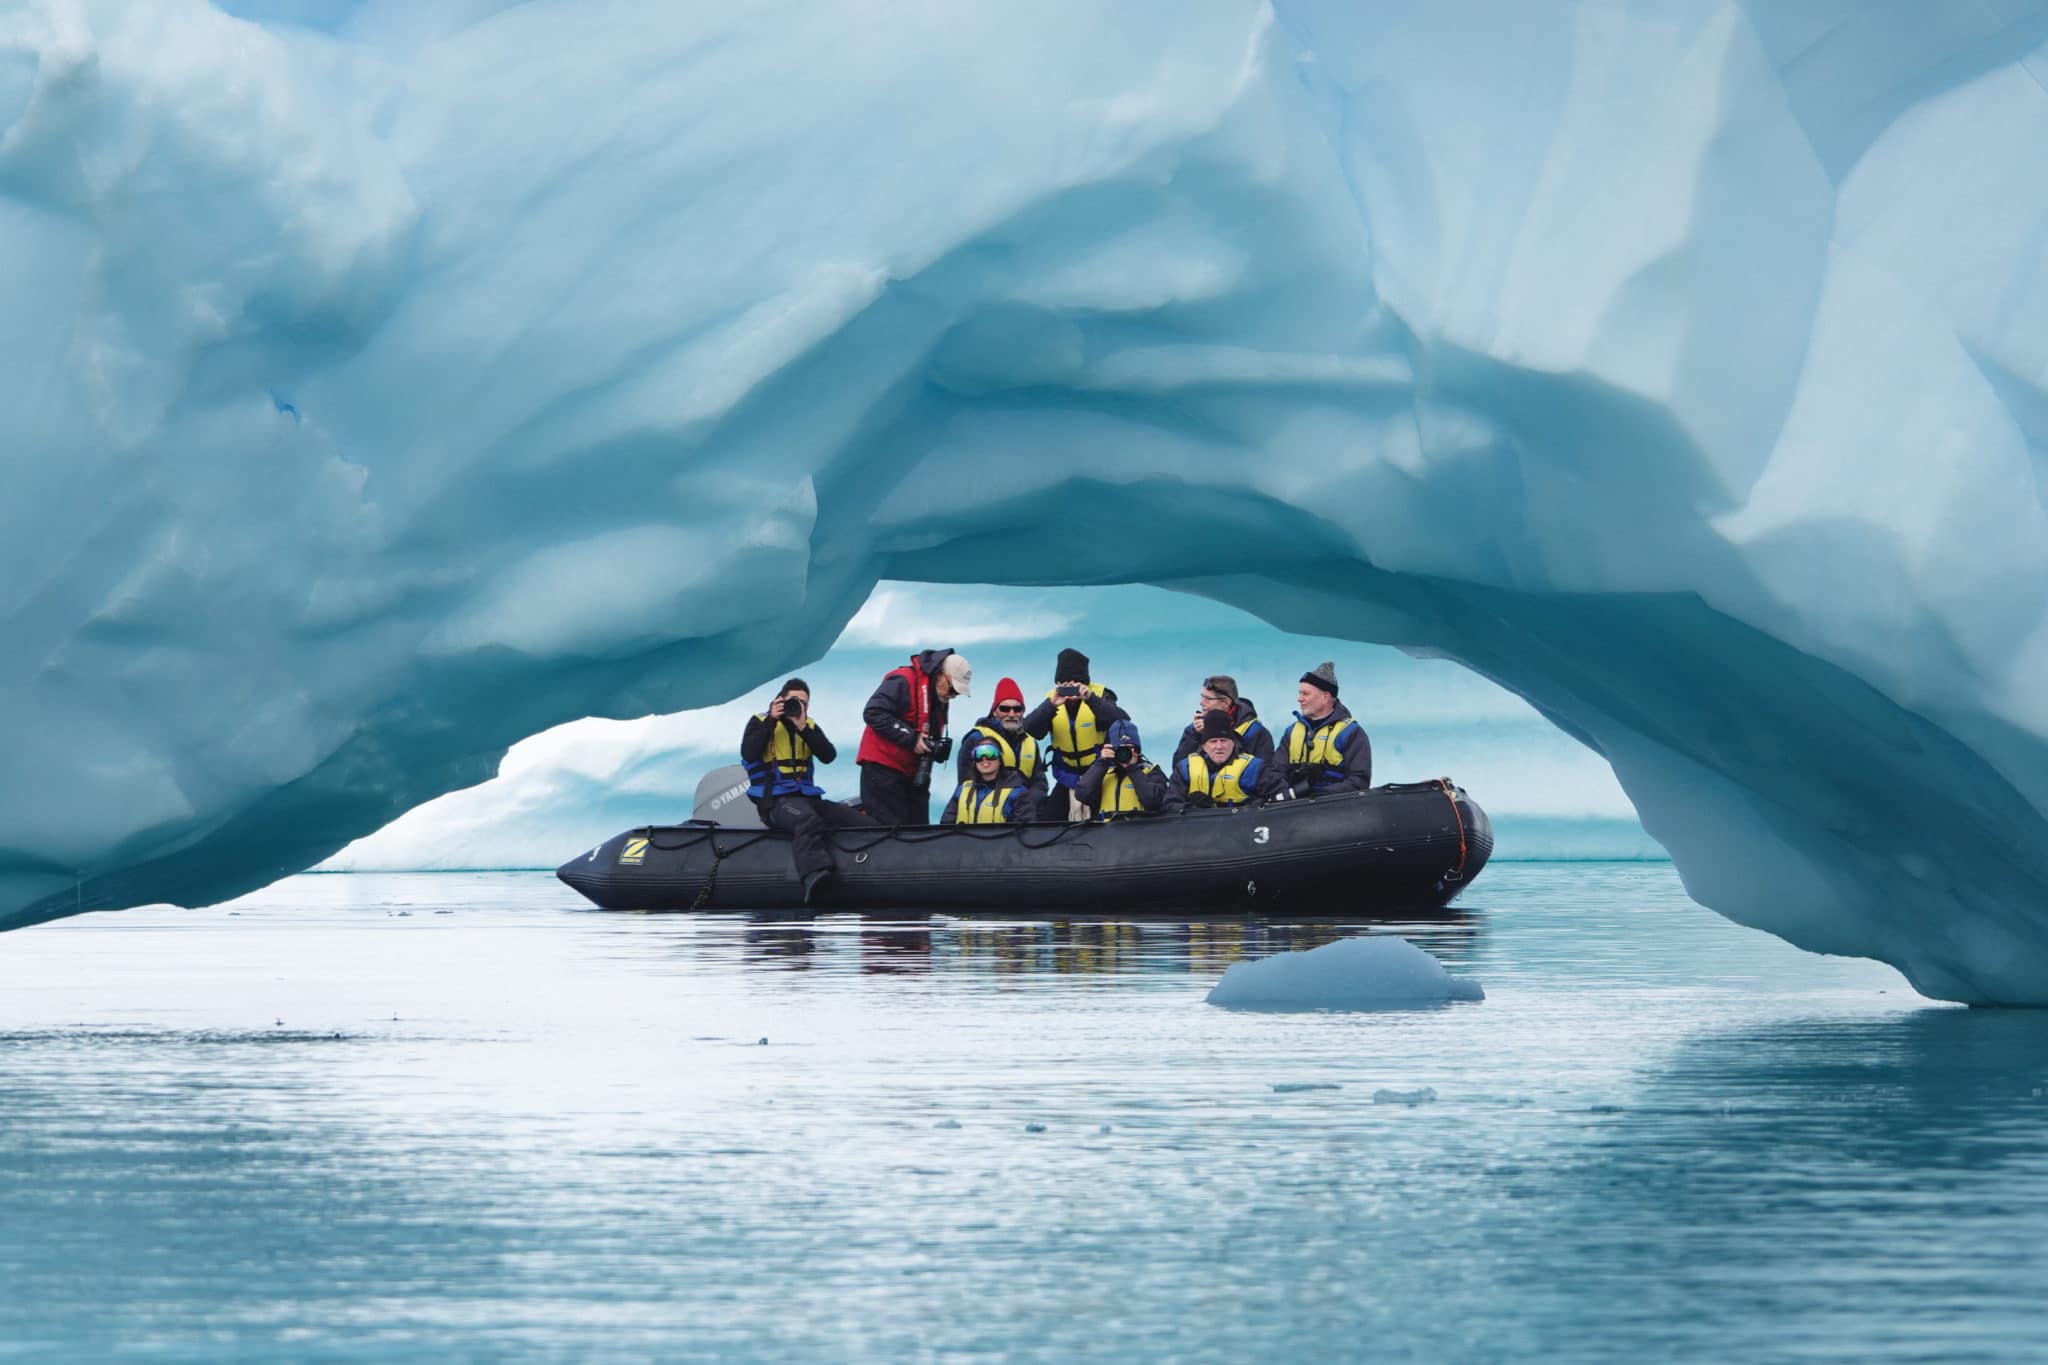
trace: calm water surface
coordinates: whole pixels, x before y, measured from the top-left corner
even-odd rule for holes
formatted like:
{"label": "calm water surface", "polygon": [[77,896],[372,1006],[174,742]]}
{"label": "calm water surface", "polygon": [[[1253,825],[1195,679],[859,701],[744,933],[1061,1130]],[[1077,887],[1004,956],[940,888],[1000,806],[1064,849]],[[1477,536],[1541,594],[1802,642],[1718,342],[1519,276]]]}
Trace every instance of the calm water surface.
{"label": "calm water surface", "polygon": [[[2048,1355],[2048,1013],[1982,1013],[1929,1004],[1878,964],[1808,956],[1689,905],[1665,865],[1496,865],[1460,914],[1402,924],[704,917],[596,913],[544,874],[300,877],[224,908],[94,915],[0,936],[0,1353],[201,1358],[425,1355],[836,1360],[925,1358],[2024,1359]],[[1230,962],[1365,932],[1402,934],[1485,985],[1485,1002],[1408,1013],[1260,1015],[1209,1008],[1202,996]]]}

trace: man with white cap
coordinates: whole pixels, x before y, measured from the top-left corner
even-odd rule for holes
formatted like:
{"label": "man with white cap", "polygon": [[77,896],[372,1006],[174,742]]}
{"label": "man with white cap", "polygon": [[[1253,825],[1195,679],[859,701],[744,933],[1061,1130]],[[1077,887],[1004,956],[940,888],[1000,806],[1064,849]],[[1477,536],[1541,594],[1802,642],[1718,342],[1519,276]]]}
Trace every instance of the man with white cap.
{"label": "man with white cap", "polygon": [[1301,676],[1298,688],[1298,710],[1278,749],[1286,758],[1289,785],[1297,798],[1367,790],[1371,784],[1371,748],[1368,736],[1337,697],[1338,685],[1333,662],[1326,661]]}
{"label": "man with white cap", "polygon": [[861,777],[861,803],[869,815],[885,825],[927,824],[930,817],[930,776],[933,765],[946,762],[952,745],[945,735],[949,700],[970,695],[972,668],[966,659],[949,649],[922,650],[905,665],[886,674],[864,707],[865,728],[857,756]]}

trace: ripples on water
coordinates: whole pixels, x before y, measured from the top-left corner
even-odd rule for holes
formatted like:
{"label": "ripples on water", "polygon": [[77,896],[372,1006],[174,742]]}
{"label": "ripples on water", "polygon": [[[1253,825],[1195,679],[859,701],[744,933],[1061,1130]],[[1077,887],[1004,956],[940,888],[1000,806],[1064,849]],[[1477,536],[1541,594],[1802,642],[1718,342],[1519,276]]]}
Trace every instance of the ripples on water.
{"label": "ripples on water", "polygon": [[[135,1350],[205,1358],[417,1353],[837,1359],[992,1353],[1049,1358],[2026,1357],[2048,1349],[2038,1305],[2048,1299],[2048,1014],[1969,1012],[1922,1002],[1886,967],[1806,955],[1687,905],[1667,866],[1491,867],[1464,911],[1401,924],[809,919],[602,914],[539,875],[302,876],[223,909],[93,916],[0,937],[0,1350],[79,1355]],[[1403,1014],[1253,1015],[1207,1008],[1201,997],[1230,962],[1364,932],[1398,932],[1484,984],[1487,1001]]]}

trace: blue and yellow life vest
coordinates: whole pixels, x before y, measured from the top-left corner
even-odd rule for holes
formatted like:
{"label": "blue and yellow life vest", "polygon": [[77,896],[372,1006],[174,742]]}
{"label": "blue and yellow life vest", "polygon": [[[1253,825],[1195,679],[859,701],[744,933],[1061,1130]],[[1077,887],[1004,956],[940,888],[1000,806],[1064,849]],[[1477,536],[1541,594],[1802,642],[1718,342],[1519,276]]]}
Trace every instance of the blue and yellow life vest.
{"label": "blue and yellow life vest", "polygon": [[[760,761],[743,764],[750,782],[747,795],[756,799],[795,795],[822,796],[822,789],[814,783],[812,751],[802,735],[788,724],[777,722]],[[764,714],[755,716],[757,721],[767,722],[768,717]]]}
{"label": "blue and yellow life vest", "polygon": [[1353,734],[1361,731],[1355,720],[1348,716],[1340,718],[1333,715],[1317,726],[1298,714],[1296,722],[1285,734],[1288,762],[1291,768],[1308,767],[1314,769],[1311,778],[1312,788],[1322,789],[1344,785],[1340,772],[1345,749],[1351,741]]}
{"label": "blue and yellow life vest", "polygon": [[1234,806],[1247,804],[1252,800],[1262,760],[1242,752],[1220,767],[1212,768],[1203,752],[1198,751],[1185,758],[1188,795],[1206,795],[1218,806]]}
{"label": "blue and yellow life vest", "polygon": [[[1034,778],[1041,758],[1036,740],[1020,731],[1013,740],[1005,731],[985,725],[976,725],[971,733],[985,736],[996,744],[1001,754],[1003,767],[1016,769],[1028,784]],[[974,742],[971,738],[966,741],[970,752]]]}
{"label": "blue and yellow life vest", "polygon": [[1136,813],[1143,813],[1145,809],[1139,798],[1135,783],[1120,771],[1105,772],[1101,788],[1100,801],[1093,815],[1094,820],[1104,821],[1116,815]]}
{"label": "blue and yellow life vest", "polygon": [[[1057,688],[1045,694],[1055,705],[1051,722],[1050,739],[1054,750],[1053,772],[1063,785],[1072,786],[1076,776],[1099,760],[1106,730],[1101,724],[1093,705],[1085,699],[1070,712],[1057,693]],[[1105,690],[1102,685],[1090,684],[1089,691],[1096,697],[1101,697]]]}
{"label": "blue and yellow life vest", "polygon": [[999,824],[1008,822],[1012,798],[1021,789],[1013,785],[999,784],[984,791],[971,781],[961,783],[955,798],[955,822],[962,824]]}

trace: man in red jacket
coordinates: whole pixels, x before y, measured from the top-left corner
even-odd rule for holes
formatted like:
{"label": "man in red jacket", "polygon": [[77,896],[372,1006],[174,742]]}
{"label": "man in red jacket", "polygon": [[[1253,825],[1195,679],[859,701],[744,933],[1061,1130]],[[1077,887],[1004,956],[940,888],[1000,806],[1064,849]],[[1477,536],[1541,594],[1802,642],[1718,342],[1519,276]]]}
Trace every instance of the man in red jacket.
{"label": "man in red jacket", "polygon": [[865,729],[857,755],[862,803],[868,814],[885,825],[928,824],[930,817],[930,774],[933,766],[947,761],[951,745],[945,735],[949,700],[969,696],[972,670],[967,660],[949,649],[930,649],[915,655],[909,663],[886,674],[864,708]]}

